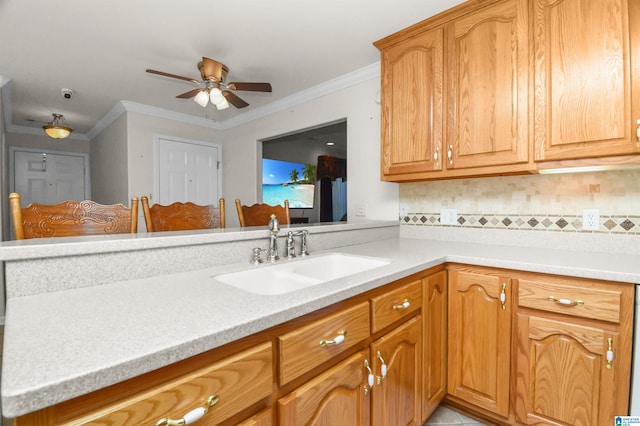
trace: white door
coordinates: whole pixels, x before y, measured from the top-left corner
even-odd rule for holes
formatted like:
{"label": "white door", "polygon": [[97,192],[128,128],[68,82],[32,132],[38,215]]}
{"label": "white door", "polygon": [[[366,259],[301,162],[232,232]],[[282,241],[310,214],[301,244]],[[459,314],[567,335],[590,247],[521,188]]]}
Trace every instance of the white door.
{"label": "white door", "polygon": [[32,203],[55,204],[68,200],[76,200],[81,201],[90,198],[89,182],[85,167],[88,160],[87,154],[59,153],[28,150],[26,151],[15,149],[12,151],[13,167],[13,184],[11,190],[20,194],[21,198],[21,204],[23,208]]}
{"label": "white door", "polygon": [[220,147],[216,145],[190,141],[170,139],[159,136],[156,141],[157,174],[156,181],[158,198],[154,201],[165,206],[175,202],[191,202],[202,205],[213,205],[217,206],[220,192],[219,165]]}

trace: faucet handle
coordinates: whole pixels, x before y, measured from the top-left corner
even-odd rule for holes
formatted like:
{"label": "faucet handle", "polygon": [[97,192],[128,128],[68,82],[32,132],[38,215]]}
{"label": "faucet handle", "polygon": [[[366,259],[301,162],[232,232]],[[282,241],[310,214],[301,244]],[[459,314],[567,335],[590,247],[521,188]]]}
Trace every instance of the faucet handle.
{"label": "faucet handle", "polygon": [[301,251],[300,255],[304,257],[309,255],[309,253],[307,249],[307,236],[309,235],[309,231],[305,229],[301,231]]}
{"label": "faucet handle", "polygon": [[275,214],[271,214],[270,218],[269,227],[272,232],[278,232],[279,230],[279,223],[277,218]]}
{"label": "faucet handle", "polygon": [[263,263],[263,259],[261,257],[262,252],[266,252],[266,250],[257,247],[252,249],[253,254],[252,255],[252,259],[251,257],[250,263],[256,265]]}
{"label": "faucet handle", "polygon": [[289,231],[287,235],[286,246],[286,257],[288,258],[292,258],[296,257],[295,250],[294,232],[293,231]]}

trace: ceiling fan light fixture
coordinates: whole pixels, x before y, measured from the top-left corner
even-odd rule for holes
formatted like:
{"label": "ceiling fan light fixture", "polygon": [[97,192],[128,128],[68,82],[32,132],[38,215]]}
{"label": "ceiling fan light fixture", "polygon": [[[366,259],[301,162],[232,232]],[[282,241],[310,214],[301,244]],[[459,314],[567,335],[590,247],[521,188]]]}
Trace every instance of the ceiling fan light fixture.
{"label": "ceiling fan light fixture", "polygon": [[229,107],[229,104],[227,100],[223,97],[221,102],[217,103],[216,106],[217,110],[221,110],[226,109]]}
{"label": "ceiling fan light fixture", "polygon": [[194,97],[194,101],[203,108],[206,107],[209,100],[209,95],[206,90],[202,90]]}
{"label": "ceiling fan light fixture", "polygon": [[220,89],[216,87],[213,87],[210,92],[210,97],[211,103],[217,106],[222,103],[226,101]]}
{"label": "ceiling fan light fixture", "polygon": [[63,115],[59,114],[53,113],[53,120],[42,128],[48,136],[55,139],[63,139],[69,136],[73,130],[70,128],[61,124],[60,124],[64,119]]}

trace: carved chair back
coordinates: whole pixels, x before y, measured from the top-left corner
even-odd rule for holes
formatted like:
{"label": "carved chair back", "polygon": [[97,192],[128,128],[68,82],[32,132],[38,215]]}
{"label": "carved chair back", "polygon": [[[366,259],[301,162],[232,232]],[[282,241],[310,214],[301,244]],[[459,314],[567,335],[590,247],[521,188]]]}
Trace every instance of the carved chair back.
{"label": "carved chair back", "polygon": [[249,226],[268,226],[272,214],[275,214],[280,224],[290,225],[289,201],[285,200],[284,207],[279,205],[275,206],[260,203],[254,204],[250,206],[242,205],[240,200],[236,198],[235,202],[239,220],[240,226],[244,227]]}
{"label": "carved chair back", "polygon": [[179,201],[167,206],[158,204],[149,207],[148,197],[144,196],[141,198],[146,226],[148,232],[191,230],[219,228],[225,228],[225,211],[224,198],[219,198],[219,208],[212,205],[199,205],[189,202],[183,203]]}
{"label": "carved chair back", "polygon": [[137,233],[138,211],[138,199],[134,197],[131,201],[131,207],[128,208],[122,204],[102,205],[90,200],[78,201],[70,200],[54,205],[49,205],[34,203],[25,208],[21,208],[20,195],[16,193],[11,193],[9,198],[15,236],[17,240],[37,238],[111,234],[132,233]]}

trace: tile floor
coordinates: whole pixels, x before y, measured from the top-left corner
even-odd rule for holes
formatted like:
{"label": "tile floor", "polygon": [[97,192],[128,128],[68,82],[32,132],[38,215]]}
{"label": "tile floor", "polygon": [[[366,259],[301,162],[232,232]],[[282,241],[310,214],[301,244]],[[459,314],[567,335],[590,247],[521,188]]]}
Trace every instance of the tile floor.
{"label": "tile floor", "polygon": [[486,424],[472,418],[466,416],[452,409],[443,406],[439,406],[424,424],[423,426],[444,426],[448,425],[481,426]]}

